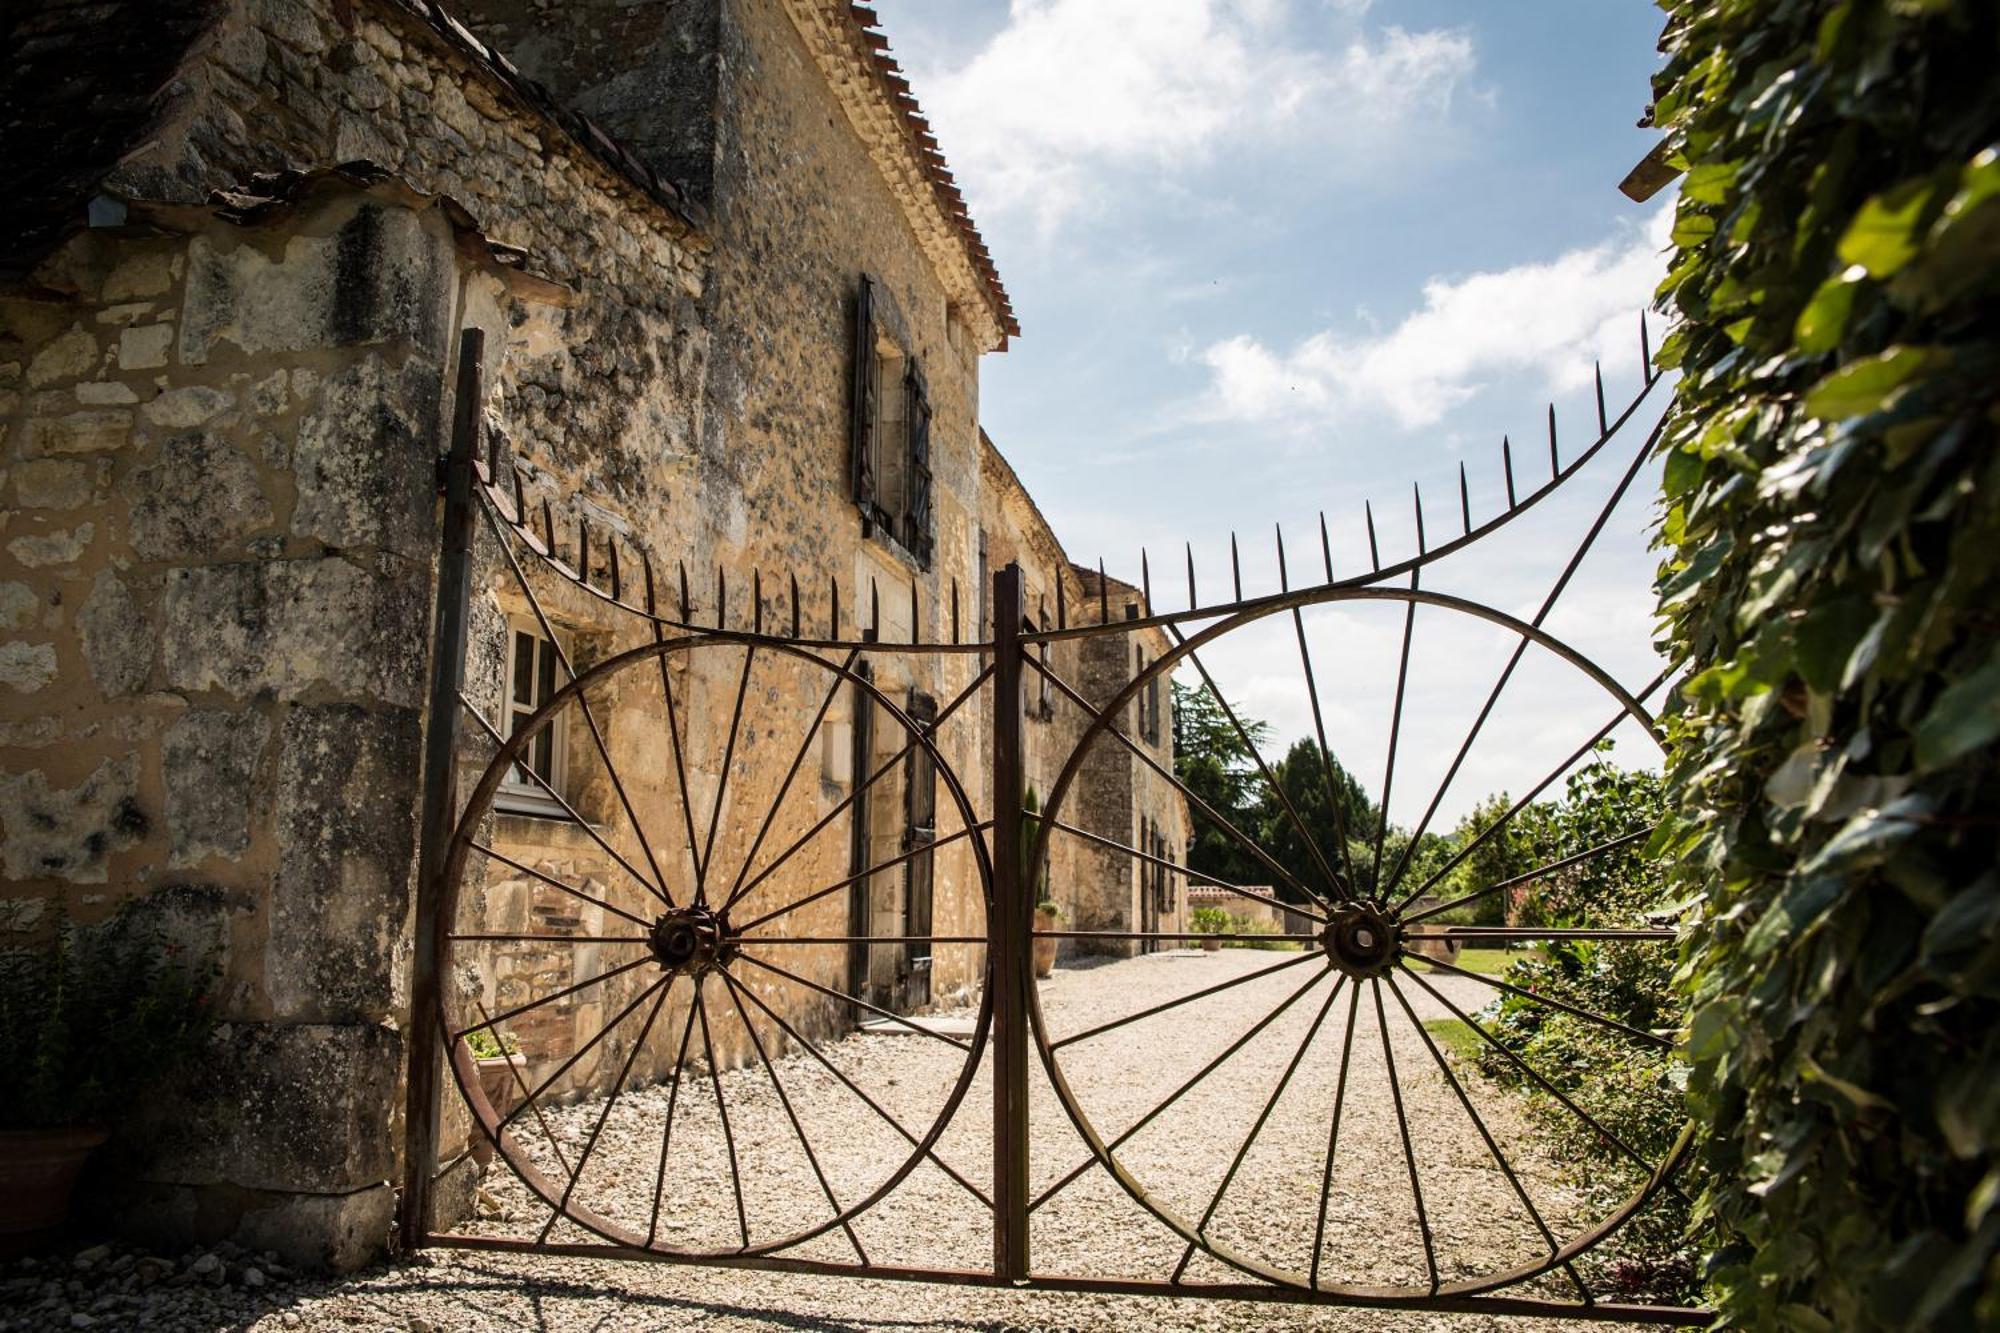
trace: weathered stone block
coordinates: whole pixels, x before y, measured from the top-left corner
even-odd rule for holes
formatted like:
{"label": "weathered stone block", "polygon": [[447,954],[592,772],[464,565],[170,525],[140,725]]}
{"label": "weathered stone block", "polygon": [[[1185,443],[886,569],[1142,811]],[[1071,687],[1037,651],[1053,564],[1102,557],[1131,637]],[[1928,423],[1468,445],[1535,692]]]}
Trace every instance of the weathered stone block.
{"label": "weathered stone block", "polygon": [[94,492],[95,469],[80,460],[37,459],[22,463],[13,470],[16,503],[25,508],[72,510],[90,502]]}
{"label": "weathered stone block", "polygon": [[0,629],[10,630],[19,629],[32,621],[40,605],[39,599],[34,591],[23,583],[8,581],[0,583]]}
{"label": "weathered stone block", "polygon": [[380,1256],[387,1246],[396,1208],[395,1191],[385,1183],[344,1195],[297,1195],[272,1201],[269,1206],[245,1212],[235,1237],[238,1243],[250,1249],[276,1251],[286,1263],[306,1270],[339,1273],[352,1272]]}
{"label": "weathered stone block", "polygon": [[135,693],[143,689],[150,677],[157,641],[151,616],[140,604],[122,578],[107,568],[96,575],[90,595],[76,616],[85,659],[94,681],[108,698]]}
{"label": "weathered stone block", "polygon": [[101,297],[105,302],[120,302],[162,295],[170,288],[173,276],[172,256],[163,249],[133,253],[122,259],[106,278]]}
{"label": "weathered stone block", "polygon": [[441,341],[450,284],[450,239],[410,210],[363,203],[331,236],[293,236],[276,262],[254,246],[196,237],[191,243],[179,356],[185,364],[204,364],[217,344],[226,343],[248,353],[288,352],[317,347],[357,345],[405,337],[428,349]]}
{"label": "weathered stone block", "polygon": [[393,1169],[393,1142],[387,1130],[387,1112],[395,1095],[401,1051],[400,1034],[375,1024],[297,1024],[226,1023],[218,1025],[204,1053],[188,1062],[148,1105],[117,1153],[148,1179],[179,1184],[226,1184],[252,1189],[343,1195],[386,1181]]}
{"label": "weathered stone block", "polygon": [[164,392],[141,408],[141,415],[150,423],[170,429],[189,429],[203,424],[234,405],[234,398],[225,391],[207,386],[189,385]]}
{"label": "weathered stone block", "polygon": [[298,494],[293,520],[294,533],[337,547],[380,546],[412,559],[425,559],[435,544],[433,525],[441,371],[428,361],[413,360],[394,370],[372,357],[322,381],[315,406],[302,419],[292,459]]}
{"label": "weathered stone block", "polygon": [[174,865],[191,865],[210,855],[235,857],[250,845],[252,795],[258,791],[258,765],[270,735],[270,719],[255,711],[194,709],[181,716],[166,733],[163,750],[163,772]]}
{"label": "weathered stone block", "polygon": [[385,557],[365,567],[339,557],[222,565],[168,572],[163,648],[169,685],[182,691],[217,689],[242,697],[265,691],[287,701],[311,693],[415,707],[421,699],[421,676],[427,650],[426,569]]}
{"label": "weathered stone block", "polygon": [[171,437],[162,447],[159,460],[138,473],[131,513],[131,540],[136,552],[149,559],[196,559],[217,555],[273,520],[254,462],[222,441],[202,432]]}
{"label": "weathered stone block", "polygon": [[13,640],[0,645],[0,684],[20,693],[32,693],[41,689],[54,678],[57,668],[56,652],[52,644],[36,644]]}
{"label": "weathered stone block", "polygon": [[136,754],[102,762],[90,776],[74,788],[52,787],[40,769],[0,775],[0,829],[6,834],[0,860],[9,879],[58,878],[80,883],[106,883],[108,855],[139,840],[151,825],[137,798],[138,760]]}
{"label": "weathered stone block", "polygon": [[174,330],[171,324],[155,324],[125,329],[119,339],[118,360],[120,368],[126,370],[160,368],[167,364],[169,351],[174,341]]}
{"label": "weathered stone block", "polygon": [[48,343],[28,362],[27,379],[29,384],[37,387],[79,378],[94,371],[99,361],[100,349],[96,338],[80,326],[76,326]]}
{"label": "weathered stone block", "polygon": [[266,962],[267,990],[275,1012],[287,1018],[353,1020],[386,1018],[393,1002],[392,964],[408,909],[421,765],[421,731],[415,710],[375,712],[344,705],[298,707],[287,713],[282,729],[275,823],[282,853],[272,897]]}
{"label": "weathered stone block", "polygon": [[7,542],[7,549],[22,566],[35,568],[74,563],[87,550],[95,534],[94,524],[85,523],[72,530],[59,530],[19,537]]}
{"label": "weathered stone block", "polygon": [[58,417],[37,419],[28,424],[25,454],[30,457],[58,454],[109,451],[123,448],[129,438],[133,418],[129,411],[100,410],[77,412]]}

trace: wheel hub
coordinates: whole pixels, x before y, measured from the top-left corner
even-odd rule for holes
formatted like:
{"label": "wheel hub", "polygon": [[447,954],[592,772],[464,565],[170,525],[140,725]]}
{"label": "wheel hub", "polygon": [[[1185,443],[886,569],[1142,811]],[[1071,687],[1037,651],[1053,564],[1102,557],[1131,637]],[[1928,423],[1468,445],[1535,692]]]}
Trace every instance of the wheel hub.
{"label": "wheel hub", "polygon": [[1349,903],[1336,908],[1321,935],[1321,943],[1332,963],[1348,975],[1360,979],[1383,976],[1392,968],[1402,949],[1399,929],[1386,913],[1368,904]]}
{"label": "wheel hub", "polygon": [[698,973],[726,963],[730,950],[726,922],[704,905],[670,910],[657,919],[650,932],[649,943],[655,957],[663,968]]}

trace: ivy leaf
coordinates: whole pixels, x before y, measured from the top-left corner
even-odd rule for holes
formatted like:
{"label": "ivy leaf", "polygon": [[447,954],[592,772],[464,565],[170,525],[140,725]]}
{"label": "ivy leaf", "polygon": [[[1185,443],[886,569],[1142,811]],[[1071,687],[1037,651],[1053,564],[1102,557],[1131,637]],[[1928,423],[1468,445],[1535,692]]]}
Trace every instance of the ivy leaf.
{"label": "ivy leaf", "polygon": [[1838,247],[1839,258],[1846,264],[1862,266],[1872,277],[1881,278],[1892,276],[1919,253],[1927,210],[1940,191],[1936,179],[1918,178],[1901,184],[1867,201],[1858,211]]}
{"label": "ivy leaf", "polygon": [[1995,654],[1980,669],[1946,687],[1916,729],[1916,758],[1920,769],[1936,770],[2000,738],[2000,654]]}
{"label": "ivy leaf", "polygon": [[1822,284],[1800,314],[1795,326],[1795,338],[1800,350],[1812,354],[1823,354],[1837,347],[1846,329],[1867,271],[1856,264]]}
{"label": "ivy leaf", "polygon": [[1852,361],[1821,380],[1806,396],[1805,410],[1812,417],[1836,422],[1878,410],[1898,389],[1932,368],[1937,356],[1932,348],[1900,347],[1869,358]]}

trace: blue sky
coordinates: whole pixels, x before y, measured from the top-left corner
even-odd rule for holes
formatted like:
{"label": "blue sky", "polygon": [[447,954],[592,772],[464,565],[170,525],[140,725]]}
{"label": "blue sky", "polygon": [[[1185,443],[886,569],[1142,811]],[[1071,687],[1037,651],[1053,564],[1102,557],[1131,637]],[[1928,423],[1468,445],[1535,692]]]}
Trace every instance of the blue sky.
{"label": "blue sky", "polygon": [[[1646,103],[1661,16],[1642,0],[880,0],[876,7],[998,262],[1025,335],[983,365],[983,419],[1075,556],[1131,578],[1142,542],[1178,579],[1184,539],[1219,588],[1231,530],[1244,534],[1249,582],[1268,580],[1271,525],[1283,522],[1303,561],[1318,510],[1327,510],[1338,552],[1361,550],[1361,500],[1375,499],[1386,548],[1407,549],[1410,485],[1423,483],[1433,525],[1456,513],[1456,468],[1467,462],[1477,512],[1499,502],[1498,437],[1527,439],[1516,460],[1545,459],[1545,404],[1556,401],[1572,449],[1591,435],[1590,364],[1601,355],[1613,404],[1637,386],[1636,315],[1663,271],[1664,201],[1634,205],[1614,188],[1655,139],[1634,126]],[[1625,507],[1576,582],[1576,609],[1551,621],[1633,684],[1651,676],[1644,505]],[[1399,789],[1447,759],[1510,642],[1424,613],[1410,692],[1412,757]],[[1332,743],[1347,758],[1382,746],[1401,613],[1370,607],[1314,620],[1352,734]],[[1595,501],[1568,495],[1436,584],[1530,615]],[[1515,682],[1445,816],[1489,789],[1521,790],[1536,759],[1576,743],[1559,724],[1582,715],[1551,680]],[[1282,671],[1277,639],[1269,632],[1216,647],[1213,665],[1228,691],[1290,735],[1306,726],[1294,646]],[[1580,479],[1600,495],[1614,478],[1609,468]]]}

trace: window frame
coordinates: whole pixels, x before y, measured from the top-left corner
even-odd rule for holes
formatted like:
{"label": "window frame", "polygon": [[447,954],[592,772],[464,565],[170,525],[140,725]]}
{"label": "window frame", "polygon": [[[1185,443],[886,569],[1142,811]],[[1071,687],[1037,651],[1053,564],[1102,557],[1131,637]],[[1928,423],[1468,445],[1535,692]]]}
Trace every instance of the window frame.
{"label": "window frame", "polygon": [[[562,631],[551,628],[555,638],[533,619],[511,615],[506,617],[507,635],[503,669],[501,701],[505,735],[511,738],[521,721],[539,709],[568,682],[559,678],[562,658],[574,652],[574,642],[562,643]],[[568,821],[573,818],[562,802],[574,803],[569,787],[569,710],[554,715],[546,733],[549,739],[549,772],[544,780],[560,800],[550,796],[534,779],[516,780],[521,764],[512,766],[495,791],[494,810],[501,814]],[[519,642],[524,636],[535,644],[530,670],[536,678],[546,676],[546,682],[531,682],[528,704],[518,702]]]}

